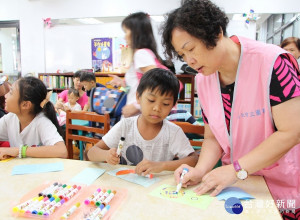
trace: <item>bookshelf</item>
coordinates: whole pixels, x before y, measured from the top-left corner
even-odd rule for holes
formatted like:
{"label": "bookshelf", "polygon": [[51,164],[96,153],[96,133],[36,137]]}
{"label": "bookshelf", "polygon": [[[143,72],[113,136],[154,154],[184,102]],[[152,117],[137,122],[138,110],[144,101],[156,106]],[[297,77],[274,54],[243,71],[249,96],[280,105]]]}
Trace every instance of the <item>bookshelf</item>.
{"label": "bookshelf", "polygon": [[38,75],[39,79],[41,79],[49,90],[53,90],[53,92],[58,92],[58,93],[73,86],[73,82],[72,78],[74,74],[73,72],[69,72],[67,73],[39,73]]}
{"label": "bookshelf", "polygon": [[[176,74],[176,77],[182,82],[183,86],[183,90],[180,92],[177,105],[178,109],[184,109],[188,111],[194,116],[194,104],[195,100],[194,96],[195,92],[195,84],[194,75],[184,74],[180,75]],[[49,90],[53,90],[53,92],[58,93],[73,86],[73,82],[72,78],[74,74],[72,71],[67,73],[39,73],[38,76],[45,84]],[[125,76],[125,73],[109,72],[95,72],[96,82],[100,83],[107,86],[109,88],[113,88],[105,83],[109,82],[113,78],[108,75],[116,75],[122,78]]]}
{"label": "bookshelf", "polygon": [[188,111],[193,115],[194,115],[194,106],[195,82],[195,77],[194,75],[186,74],[180,74],[182,75],[176,74],[177,78],[182,82],[183,86],[183,90],[180,92],[178,100],[177,108],[180,109],[184,109]]}
{"label": "bookshelf", "polygon": [[[45,84],[47,88],[47,89],[52,90],[55,92],[59,93],[68,88],[73,87],[73,82],[72,78],[74,74],[73,72],[69,72],[67,73],[39,73],[38,76]],[[100,83],[104,85],[112,79],[113,78],[108,75],[112,74],[116,75],[122,78],[123,78],[125,74],[124,73],[110,72],[96,72],[95,74],[96,78],[96,82]],[[109,85],[107,85],[108,88],[113,88]]]}

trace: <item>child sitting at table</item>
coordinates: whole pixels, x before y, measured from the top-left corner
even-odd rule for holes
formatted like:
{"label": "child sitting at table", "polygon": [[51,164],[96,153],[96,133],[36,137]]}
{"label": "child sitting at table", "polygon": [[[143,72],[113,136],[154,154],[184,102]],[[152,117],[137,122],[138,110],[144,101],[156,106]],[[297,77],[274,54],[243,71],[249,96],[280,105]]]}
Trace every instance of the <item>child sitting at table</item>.
{"label": "child sitting at table", "polygon": [[62,126],[66,123],[66,111],[69,110],[73,112],[78,111],[82,111],[81,106],[77,101],[80,97],[79,96],[79,91],[73,88],[70,88],[68,91],[68,102],[67,102],[61,106],[61,107],[57,109],[57,113],[59,114],[57,118],[59,125]]}
{"label": "child sitting at table", "polygon": [[80,77],[80,81],[83,85],[87,95],[89,98],[89,100],[87,104],[85,105],[83,110],[86,111],[88,111],[90,108],[90,94],[92,89],[96,87],[105,87],[105,86],[101,84],[96,82],[96,78],[94,73],[92,72],[82,72],[81,76]]}
{"label": "child sitting at table", "polygon": [[[110,164],[114,165],[119,163],[129,165],[136,165],[135,173],[145,175],[149,173],[157,173],[166,170],[173,171],[183,163],[187,163],[193,166],[196,164],[197,157],[195,156],[194,151],[189,141],[180,127],[165,119],[177,101],[179,88],[179,84],[178,80],[174,74],[167,70],[156,68],[150,70],[143,75],[138,86],[136,96],[138,104],[141,106],[141,115],[125,118],[119,122],[94,146],[88,151],[88,158],[92,161],[106,161]],[[125,142],[121,151],[121,156],[117,156],[117,147],[121,137],[125,137]]]}
{"label": "child sitting at table", "polygon": [[11,147],[7,148],[0,148],[0,159],[5,159],[11,157],[16,157],[23,158],[27,156],[32,157],[54,157],[67,158],[67,150],[62,137],[59,132],[60,128],[58,124],[54,107],[50,101],[50,93],[47,93],[47,89],[43,82],[37,78],[33,77],[26,77],[18,80],[12,85],[9,92],[5,96],[6,99],[5,108],[9,113],[0,119],[0,141],[9,141]]}

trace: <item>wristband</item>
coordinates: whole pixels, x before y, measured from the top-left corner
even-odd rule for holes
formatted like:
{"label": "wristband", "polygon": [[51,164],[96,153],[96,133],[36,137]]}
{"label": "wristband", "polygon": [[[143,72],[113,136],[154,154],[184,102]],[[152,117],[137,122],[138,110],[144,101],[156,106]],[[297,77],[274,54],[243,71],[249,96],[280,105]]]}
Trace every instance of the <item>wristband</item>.
{"label": "wristband", "polygon": [[19,152],[18,156],[21,160],[22,156],[22,149],[23,145],[20,145],[19,148]]}
{"label": "wristband", "polygon": [[28,146],[27,145],[23,145],[22,148],[22,156],[21,154],[22,158],[26,158],[26,153]]}

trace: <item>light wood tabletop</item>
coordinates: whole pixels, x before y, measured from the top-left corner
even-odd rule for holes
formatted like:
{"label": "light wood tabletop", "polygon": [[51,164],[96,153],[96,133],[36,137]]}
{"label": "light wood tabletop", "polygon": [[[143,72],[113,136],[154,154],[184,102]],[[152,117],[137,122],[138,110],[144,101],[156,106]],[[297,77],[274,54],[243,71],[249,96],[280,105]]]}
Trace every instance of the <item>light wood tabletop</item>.
{"label": "light wood tabletop", "polygon": [[[127,189],[127,195],[116,211],[111,214],[111,219],[133,220],[162,219],[205,219],[210,220],[217,219],[260,220],[271,219],[273,220],[282,219],[263,178],[259,176],[251,176],[243,181],[239,181],[233,185],[242,189],[256,198],[256,199],[246,201],[242,200],[243,212],[238,215],[228,213],[224,207],[224,201],[219,201],[215,197],[208,208],[204,210],[190,206],[167,200],[149,195],[149,193],[163,184],[176,185],[173,174],[173,172],[164,172],[154,175],[161,180],[148,187],[144,187],[118,178],[105,173],[96,180],[92,185],[102,186],[102,185]],[[5,162],[0,162],[1,171],[0,184],[0,220],[16,219],[11,212],[13,205],[18,201],[26,194],[45,182],[49,182],[69,181],[80,172],[86,168],[101,168],[107,171],[114,170],[123,166],[121,165],[114,166],[104,163],[97,163],[86,161],[63,159],[57,159],[51,158],[47,159],[27,158],[22,159],[15,159]],[[19,165],[32,164],[53,163],[55,162],[63,162],[64,166],[63,171],[42,173],[21,175],[12,175],[12,170],[14,166]],[[29,219],[27,218],[16,218],[19,219]]]}

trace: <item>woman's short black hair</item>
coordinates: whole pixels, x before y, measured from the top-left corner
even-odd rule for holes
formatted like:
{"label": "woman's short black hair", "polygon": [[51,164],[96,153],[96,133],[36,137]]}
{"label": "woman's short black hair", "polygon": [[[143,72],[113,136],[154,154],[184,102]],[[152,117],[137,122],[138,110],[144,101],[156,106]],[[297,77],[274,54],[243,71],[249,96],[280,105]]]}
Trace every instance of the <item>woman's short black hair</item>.
{"label": "woman's short black hair", "polygon": [[79,70],[74,73],[73,78],[79,78],[79,80],[81,76],[84,71],[80,70]]}
{"label": "woman's short black hair", "polygon": [[171,93],[174,97],[173,102],[174,100],[173,105],[175,105],[177,101],[178,97],[179,89],[179,82],[176,76],[171,71],[163,69],[157,68],[155,68],[150,70],[143,74],[143,75],[138,86],[137,91],[138,96],[141,96],[145,90],[150,89],[148,90],[153,91],[157,89],[160,93],[162,95]]}
{"label": "woman's short black hair", "polygon": [[151,23],[150,16],[147,14],[143,12],[137,12],[129,15],[123,20],[121,25],[131,31],[131,46],[133,50],[146,48],[150,49],[159,59],[159,56],[157,52],[157,45],[155,40]]}
{"label": "woman's short black hair", "polygon": [[168,14],[165,22],[162,26],[162,43],[165,48],[165,55],[170,58],[176,57],[180,59],[171,42],[172,42],[172,31],[176,28],[178,28],[185,31],[191,35],[201,40],[205,44],[208,49],[214,48],[217,43],[219,35],[222,31],[224,36],[227,36],[226,28],[229,21],[225,13],[217,6],[208,0],[187,0],[183,2],[181,7],[174,10]]}

